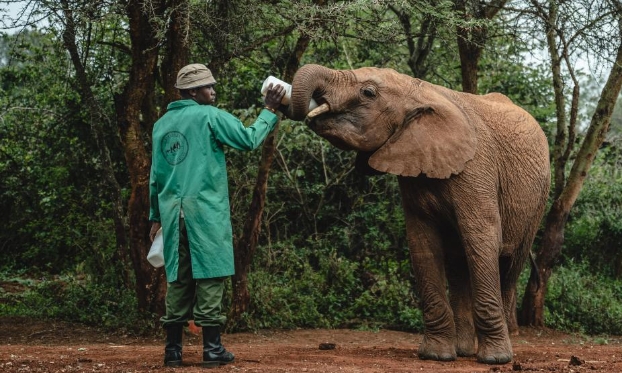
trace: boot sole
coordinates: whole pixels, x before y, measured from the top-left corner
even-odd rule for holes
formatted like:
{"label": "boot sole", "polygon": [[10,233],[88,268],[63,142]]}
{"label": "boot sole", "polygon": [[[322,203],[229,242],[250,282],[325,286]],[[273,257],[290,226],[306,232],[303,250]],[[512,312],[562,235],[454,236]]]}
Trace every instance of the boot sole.
{"label": "boot sole", "polygon": [[203,361],[202,363],[202,367],[205,368],[215,368],[220,366],[220,362],[216,361]]}
{"label": "boot sole", "polygon": [[163,364],[167,367],[178,367],[182,366],[182,361],[170,361]]}
{"label": "boot sole", "polygon": [[234,362],[234,360],[233,360],[225,362],[226,361],[203,361],[202,363],[202,367],[205,368],[213,368],[218,367],[221,365],[226,365]]}

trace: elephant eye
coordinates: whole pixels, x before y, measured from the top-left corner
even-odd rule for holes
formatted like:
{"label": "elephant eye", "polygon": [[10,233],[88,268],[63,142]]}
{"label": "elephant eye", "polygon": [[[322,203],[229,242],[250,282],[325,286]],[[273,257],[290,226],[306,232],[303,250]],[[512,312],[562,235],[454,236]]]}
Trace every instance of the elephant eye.
{"label": "elephant eye", "polygon": [[375,87],[371,86],[370,86],[362,89],[362,94],[367,97],[372,98],[376,97],[377,94],[376,89]]}

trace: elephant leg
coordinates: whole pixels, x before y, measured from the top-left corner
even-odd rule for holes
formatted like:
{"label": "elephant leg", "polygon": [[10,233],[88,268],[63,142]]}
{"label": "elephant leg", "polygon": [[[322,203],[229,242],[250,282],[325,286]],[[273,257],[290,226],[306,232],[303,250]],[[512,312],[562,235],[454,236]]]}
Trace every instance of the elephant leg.
{"label": "elephant leg", "polygon": [[470,284],[470,276],[465,256],[460,256],[448,260],[446,270],[449,287],[450,304],[453,311],[456,331],[456,350],[457,356],[464,357],[474,356],[476,353],[476,337],[473,316],[473,311],[472,296]]}
{"label": "elephant leg", "polygon": [[509,335],[518,335],[519,330],[516,313],[516,286],[522,265],[521,264],[520,269],[514,267],[518,264],[510,257],[502,257],[499,261],[500,265],[501,291],[505,317],[508,329]]}
{"label": "elephant leg", "polygon": [[414,219],[407,214],[407,231],[412,264],[417,291],[420,296],[425,328],[423,340],[418,350],[418,358],[431,360],[450,361],[456,359],[455,341],[456,335],[452,312],[446,294],[446,285],[444,265],[444,255],[441,244],[442,240],[435,228],[428,226],[421,221]]}
{"label": "elephant leg", "polygon": [[517,290],[516,287],[520,274],[528,260],[530,251],[538,226],[538,224],[532,224],[528,229],[521,243],[509,255],[500,257],[499,262],[500,267],[501,289],[505,315],[508,328],[510,335],[518,335],[519,331],[516,312],[516,294]]}
{"label": "elephant leg", "polygon": [[506,316],[502,299],[499,260],[502,240],[500,218],[498,211],[494,205],[487,205],[480,201],[479,208],[480,214],[475,218],[471,212],[467,219],[463,219],[460,224],[465,251],[471,276],[471,288],[473,296],[473,308],[474,322],[478,338],[478,347],[477,358],[479,362],[490,364],[503,364],[512,360],[512,350],[506,322]]}
{"label": "elephant leg", "polygon": [[[474,299],[474,320],[478,338],[478,347],[477,358],[479,362],[490,364],[503,364],[512,360],[512,350],[507,327],[500,286],[498,259],[480,258],[478,265],[474,265],[472,284]],[[482,271],[482,267],[488,268]]]}
{"label": "elephant leg", "polygon": [[516,287],[502,290],[502,295],[504,306],[504,311],[509,335],[515,336],[519,335],[519,330],[516,311],[516,289],[514,288]]}

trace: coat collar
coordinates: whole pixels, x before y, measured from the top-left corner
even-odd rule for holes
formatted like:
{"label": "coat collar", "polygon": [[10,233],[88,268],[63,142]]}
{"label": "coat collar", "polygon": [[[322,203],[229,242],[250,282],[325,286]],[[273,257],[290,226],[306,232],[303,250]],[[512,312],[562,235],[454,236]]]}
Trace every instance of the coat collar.
{"label": "coat collar", "polygon": [[179,100],[169,103],[167,110],[171,110],[192,106],[196,106],[200,105],[195,101],[190,99],[181,99],[183,100]]}

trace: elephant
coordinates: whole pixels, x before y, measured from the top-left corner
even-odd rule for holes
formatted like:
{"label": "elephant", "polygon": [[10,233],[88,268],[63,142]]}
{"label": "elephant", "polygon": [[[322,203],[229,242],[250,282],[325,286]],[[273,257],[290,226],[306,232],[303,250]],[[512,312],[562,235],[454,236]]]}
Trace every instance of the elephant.
{"label": "elephant", "polygon": [[[513,356],[510,334],[518,331],[516,320],[516,285],[521,271],[526,263],[545,208],[550,186],[549,146],[546,137],[537,120],[501,93],[477,95],[456,91],[399,73],[389,68],[366,67],[350,70],[335,70],[319,65],[309,64],[301,67],[294,76],[290,102],[285,115],[291,119],[305,122],[310,129],[339,149],[357,151],[355,168],[371,173],[397,175],[416,290],[420,300],[424,324],[423,338],[417,352],[420,359],[451,361],[458,357],[477,356],[478,363],[503,364],[511,361]],[[309,111],[310,99],[315,100],[319,106]]]}

